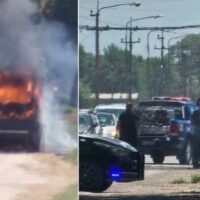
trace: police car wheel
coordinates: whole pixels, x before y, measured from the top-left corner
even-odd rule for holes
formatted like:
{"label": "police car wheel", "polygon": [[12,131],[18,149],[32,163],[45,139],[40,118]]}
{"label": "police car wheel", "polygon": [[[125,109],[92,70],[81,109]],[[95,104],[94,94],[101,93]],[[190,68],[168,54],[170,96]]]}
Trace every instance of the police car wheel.
{"label": "police car wheel", "polygon": [[104,172],[102,166],[97,162],[93,160],[89,159],[81,159],[80,161],[79,168],[80,172],[79,173],[79,187],[81,191],[82,191],[101,192],[107,189],[111,184],[106,182]]}

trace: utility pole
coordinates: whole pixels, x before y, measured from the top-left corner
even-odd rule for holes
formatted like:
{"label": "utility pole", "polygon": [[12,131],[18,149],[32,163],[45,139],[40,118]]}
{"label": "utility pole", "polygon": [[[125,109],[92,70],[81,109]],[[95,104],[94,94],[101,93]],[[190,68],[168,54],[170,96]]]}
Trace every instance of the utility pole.
{"label": "utility pole", "polygon": [[[132,97],[132,64],[133,66],[132,58],[132,54],[133,44],[140,43],[140,39],[139,37],[137,41],[133,41],[132,34],[132,30],[130,29],[129,37],[129,41],[128,41],[126,36],[125,38],[125,42],[122,38],[121,42],[124,43],[125,43],[126,57],[126,63],[128,67],[127,71],[128,89],[128,100],[131,101]],[[127,47],[128,45],[126,44],[129,44],[129,53]],[[130,27],[132,27],[132,23],[131,22]],[[130,19],[130,23],[131,21],[133,19]]]}
{"label": "utility pole", "polygon": [[95,56],[96,54],[95,59],[96,66],[95,75],[95,100],[96,105],[98,104],[99,100],[99,79],[100,75],[99,64],[100,66],[99,57],[99,11],[98,13],[99,7],[99,0],[97,0],[97,10],[96,14],[90,13],[90,16],[96,17],[96,21],[95,19],[96,24],[94,25],[96,25],[95,30]]}
{"label": "utility pole", "polygon": [[152,80],[150,76],[150,35],[151,33],[156,31],[157,30],[152,30],[148,32],[147,37],[147,80],[148,94],[150,99],[153,95],[153,89]]}
{"label": "utility pole", "polygon": [[161,40],[161,47],[159,48],[158,49],[155,45],[154,49],[160,50],[161,54],[161,61],[159,80],[160,79],[158,86],[158,95],[162,95],[163,93],[164,86],[165,76],[163,69],[165,67],[164,58],[164,50],[168,49],[166,47],[165,49],[164,42],[164,31],[162,28],[161,33],[161,37],[160,35],[156,36],[158,37],[156,38]]}
{"label": "utility pole", "polygon": [[90,16],[95,17],[96,17],[96,24],[95,29],[96,33],[95,42],[96,45],[95,46],[96,55],[95,60],[96,65],[95,82],[95,94],[96,106],[99,102],[99,91],[100,73],[100,66],[99,43],[99,32],[100,30],[99,25],[99,21],[100,11],[104,10],[102,9],[114,8],[112,7],[127,6],[140,6],[140,2],[124,3],[116,4],[108,6],[106,6],[99,8],[99,0],[97,0],[97,9],[95,14],[94,15],[92,9],[90,12]]}
{"label": "utility pole", "polygon": [[156,36],[158,37],[156,38],[161,40],[161,47],[159,48],[155,46],[154,49],[160,50],[161,54],[161,68],[165,67],[164,66],[164,58],[163,60],[164,56],[164,50],[168,48],[165,48],[164,43],[164,31],[162,28],[161,33],[161,37],[160,35]]}
{"label": "utility pole", "polygon": [[182,79],[183,89],[182,94],[185,96],[187,96],[187,76],[186,65],[187,67],[186,60],[186,54],[184,52],[184,44],[182,39],[181,44],[181,63]]}

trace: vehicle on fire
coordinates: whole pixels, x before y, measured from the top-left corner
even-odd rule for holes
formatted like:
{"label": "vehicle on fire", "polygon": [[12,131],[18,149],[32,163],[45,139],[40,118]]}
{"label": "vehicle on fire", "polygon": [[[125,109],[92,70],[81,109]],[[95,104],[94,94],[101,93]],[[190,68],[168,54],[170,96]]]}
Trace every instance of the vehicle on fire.
{"label": "vehicle on fire", "polygon": [[41,91],[39,81],[36,77],[32,71],[22,68],[14,69],[16,68],[4,68],[0,70],[0,145],[18,145],[19,143],[26,146],[27,150],[34,151],[39,151],[40,146],[41,130],[39,119],[39,100]]}
{"label": "vehicle on fire", "polygon": [[191,143],[192,127],[190,118],[192,113],[195,109],[195,104],[187,97],[154,97],[153,100],[143,101],[139,102],[140,118],[140,124],[138,134],[138,148],[146,154],[150,154],[155,164],[159,164],[163,163],[165,156],[169,156],[171,155],[176,156],[180,164],[191,164]]}
{"label": "vehicle on fire", "polygon": [[144,180],[144,155],[136,149],[128,144],[122,141],[105,137],[89,134],[87,135],[80,135],[79,138],[79,187],[80,191],[101,192],[105,190],[110,187],[113,181],[122,182],[127,182],[139,180]]}

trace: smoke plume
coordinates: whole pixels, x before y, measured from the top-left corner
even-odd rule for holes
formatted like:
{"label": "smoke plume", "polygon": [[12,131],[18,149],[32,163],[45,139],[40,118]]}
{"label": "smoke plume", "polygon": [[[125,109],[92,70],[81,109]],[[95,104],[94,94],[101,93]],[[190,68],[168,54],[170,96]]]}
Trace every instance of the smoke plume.
{"label": "smoke plume", "polygon": [[[38,15],[38,7],[32,0],[0,0],[0,67],[13,66],[17,67],[21,66],[34,69],[43,81],[43,96],[41,104],[41,118],[43,126],[43,141],[44,149],[51,151],[67,151],[72,149],[76,146],[75,142],[68,133],[66,125],[62,124],[60,119],[61,117],[56,108],[58,105],[54,97],[55,92],[52,88],[56,88],[62,92],[69,96],[71,92],[74,79],[77,69],[77,58],[75,46],[70,41],[68,32],[63,25],[57,22],[50,22]],[[57,79],[51,80],[56,75]],[[38,21],[34,18],[38,16]]]}

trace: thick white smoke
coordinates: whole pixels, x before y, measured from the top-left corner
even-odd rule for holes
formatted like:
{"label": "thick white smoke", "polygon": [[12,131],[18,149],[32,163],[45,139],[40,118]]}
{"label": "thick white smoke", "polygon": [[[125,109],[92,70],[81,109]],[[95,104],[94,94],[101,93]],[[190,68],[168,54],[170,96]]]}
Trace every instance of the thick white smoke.
{"label": "thick white smoke", "polygon": [[[41,116],[43,127],[44,150],[53,151],[67,151],[72,149],[76,146],[75,141],[71,138],[67,132],[67,127],[60,122],[60,117],[59,113],[55,113],[59,109],[55,109],[57,105],[54,98],[53,84],[59,84],[55,87],[61,87],[68,96],[70,95],[76,71],[77,71],[77,59],[76,50],[71,43],[66,30],[62,24],[55,22],[49,22],[44,19],[41,19],[37,22],[33,20],[33,16],[39,11],[36,4],[29,0],[0,0],[0,67],[13,66],[19,67],[17,66],[29,67],[36,70],[38,74],[43,80],[44,84],[43,89],[43,96],[41,104]],[[57,74],[58,78],[56,83],[51,83],[50,77],[52,72]]]}
{"label": "thick white smoke", "polygon": [[[54,98],[51,92],[47,89],[45,89],[44,94],[44,100],[42,103],[42,110],[44,110],[45,111],[41,113],[41,119],[43,123],[44,134],[42,139],[41,150],[48,151],[56,153],[65,153],[69,151],[74,149],[77,145],[76,141],[71,139],[71,137],[68,132],[66,125],[63,122],[60,113],[57,111],[59,110]],[[48,99],[48,101],[45,100]]]}

